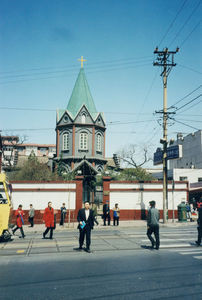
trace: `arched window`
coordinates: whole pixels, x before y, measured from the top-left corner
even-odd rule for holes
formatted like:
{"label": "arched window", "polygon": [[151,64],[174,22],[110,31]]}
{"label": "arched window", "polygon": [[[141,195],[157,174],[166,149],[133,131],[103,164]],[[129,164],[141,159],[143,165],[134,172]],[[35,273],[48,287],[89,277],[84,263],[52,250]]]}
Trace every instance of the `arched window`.
{"label": "arched window", "polygon": [[102,148],[101,139],[101,135],[99,132],[97,135],[97,148],[96,146],[97,151],[101,152]]}
{"label": "arched window", "polygon": [[63,135],[63,150],[69,150],[69,133],[65,132]]}
{"label": "arched window", "polygon": [[84,124],[86,123],[86,115],[83,113],[81,117],[81,121],[83,125]]}
{"label": "arched window", "polygon": [[79,149],[82,150],[88,150],[88,134],[84,132],[81,132],[80,134]]}

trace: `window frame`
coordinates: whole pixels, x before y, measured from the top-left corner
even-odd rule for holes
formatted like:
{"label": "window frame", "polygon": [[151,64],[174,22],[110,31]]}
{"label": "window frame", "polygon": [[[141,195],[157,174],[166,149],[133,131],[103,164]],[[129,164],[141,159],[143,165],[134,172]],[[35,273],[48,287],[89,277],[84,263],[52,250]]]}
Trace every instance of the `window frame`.
{"label": "window frame", "polygon": [[[69,132],[64,132],[62,138],[62,150],[64,151],[68,151],[69,149]],[[66,137],[66,142],[65,140]]]}
{"label": "window frame", "polygon": [[102,137],[101,133],[99,133],[97,134],[96,145],[96,151],[98,152],[102,152]]}
{"label": "window frame", "polygon": [[79,138],[79,150],[83,150],[84,151],[88,150],[88,133],[87,133],[83,131],[83,132],[80,133]]}

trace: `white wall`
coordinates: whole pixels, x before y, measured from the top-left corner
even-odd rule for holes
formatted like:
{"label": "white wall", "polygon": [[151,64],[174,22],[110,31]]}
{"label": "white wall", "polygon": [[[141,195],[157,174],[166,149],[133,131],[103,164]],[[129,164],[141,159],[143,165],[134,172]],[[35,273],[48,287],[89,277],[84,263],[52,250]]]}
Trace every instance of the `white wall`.
{"label": "white wall", "polygon": [[[134,183],[119,184],[115,183],[110,183],[110,209],[114,209],[115,203],[118,203],[120,209],[128,210],[132,210],[149,209],[149,202],[152,200],[156,201],[156,207],[159,209],[163,209],[163,199],[162,184],[155,183],[141,184],[144,189],[143,191],[131,191],[130,189],[138,188],[137,187],[138,184]],[[186,183],[175,183],[175,190],[173,194],[174,196],[174,209],[177,209],[177,206],[183,201],[187,201],[187,190],[186,192],[187,187]],[[172,210],[172,191],[168,191],[168,209]],[[113,191],[113,189],[127,189],[130,191]],[[147,191],[147,189],[154,189],[154,191]],[[168,188],[170,189],[173,187],[169,184]],[[183,191],[179,191],[179,189],[186,189]]]}
{"label": "white wall", "polygon": [[[12,184],[13,190],[12,196],[13,210],[17,209],[18,205],[22,204],[24,210],[28,210],[31,203],[36,210],[42,210],[46,208],[49,201],[51,201],[54,209],[61,209],[62,203],[66,203],[66,208],[75,209],[76,205],[76,184],[72,183],[71,184],[63,183],[15,183]],[[73,189],[70,191],[60,191],[60,189]],[[55,189],[52,191],[44,191],[47,189]],[[26,189],[37,189],[34,191],[30,191]],[[18,191],[22,188],[23,190]],[[39,189],[44,189],[42,191]]]}

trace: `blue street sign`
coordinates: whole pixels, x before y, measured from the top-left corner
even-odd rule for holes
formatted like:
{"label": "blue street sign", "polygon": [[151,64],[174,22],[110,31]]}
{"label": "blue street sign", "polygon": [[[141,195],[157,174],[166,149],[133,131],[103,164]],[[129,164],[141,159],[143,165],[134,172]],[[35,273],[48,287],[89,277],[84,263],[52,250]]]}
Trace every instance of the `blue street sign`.
{"label": "blue street sign", "polygon": [[[167,158],[168,160],[172,159],[176,159],[182,157],[182,145],[176,145],[168,147],[167,148]],[[161,148],[157,148],[156,152],[154,154],[154,159],[153,161],[154,165],[162,164],[163,160],[163,150]]]}

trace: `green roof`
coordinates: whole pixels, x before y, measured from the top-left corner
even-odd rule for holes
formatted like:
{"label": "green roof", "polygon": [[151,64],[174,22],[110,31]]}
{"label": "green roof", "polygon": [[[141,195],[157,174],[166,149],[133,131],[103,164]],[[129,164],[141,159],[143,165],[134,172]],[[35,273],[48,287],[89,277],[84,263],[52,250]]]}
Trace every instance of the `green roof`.
{"label": "green roof", "polygon": [[91,94],[85,75],[84,70],[85,69],[81,68],[74,87],[69,101],[67,106],[67,110],[70,112],[74,119],[77,114],[83,105],[85,105],[91,115],[92,115],[93,119],[97,116],[97,111]]}

